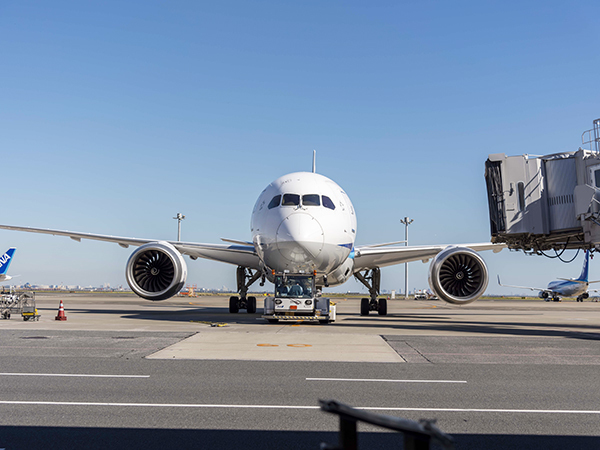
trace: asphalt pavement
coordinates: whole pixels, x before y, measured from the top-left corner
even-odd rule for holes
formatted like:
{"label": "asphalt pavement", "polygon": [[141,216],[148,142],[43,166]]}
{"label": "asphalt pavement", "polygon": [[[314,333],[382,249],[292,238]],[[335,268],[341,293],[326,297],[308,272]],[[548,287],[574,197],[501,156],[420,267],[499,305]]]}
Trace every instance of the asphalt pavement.
{"label": "asphalt pavement", "polygon": [[[261,448],[318,449],[321,442],[337,443],[338,418],[319,410],[318,399],[333,399],[376,413],[411,419],[436,419],[438,428],[456,438],[456,448],[600,448],[600,404],[595,373],[600,362],[600,303],[483,300],[459,309],[436,302],[396,301],[386,317],[355,315],[356,299],[339,300],[340,320],[330,325],[295,324],[269,325],[256,314],[227,315],[223,298],[174,299],[156,304],[129,296],[63,296],[68,321],[55,321],[58,296],[37,296],[41,322],[23,322],[17,316],[0,323],[0,449],[117,448]],[[403,448],[401,435],[359,424],[359,448]],[[383,362],[368,352],[394,356]],[[354,348],[359,360],[350,359]]]}

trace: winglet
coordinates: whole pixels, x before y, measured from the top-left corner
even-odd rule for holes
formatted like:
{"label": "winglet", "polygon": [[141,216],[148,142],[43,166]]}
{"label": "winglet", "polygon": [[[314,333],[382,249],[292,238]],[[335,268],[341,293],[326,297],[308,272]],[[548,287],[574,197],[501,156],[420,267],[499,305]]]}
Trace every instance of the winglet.
{"label": "winglet", "polygon": [[17,248],[9,248],[0,258],[0,275],[4,275],[7,271],[12,260],[13,255],[16,249]]}

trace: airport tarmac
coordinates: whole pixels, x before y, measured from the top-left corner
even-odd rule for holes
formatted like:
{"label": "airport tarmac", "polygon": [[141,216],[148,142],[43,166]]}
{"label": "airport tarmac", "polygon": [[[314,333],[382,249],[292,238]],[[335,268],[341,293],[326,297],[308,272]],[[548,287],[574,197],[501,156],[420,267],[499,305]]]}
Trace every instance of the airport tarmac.
{"label": "airport tarmac", "polygon": [[[457,438],[457,448],[598,448],[600,444],[600,397],[595,377],[600,360],[600,303],[567,301],[556,303],[533,300],[482,300],[460,307],[437,301],[390,300],[388,316],[358,316],[359,299],[338,299],[338,320],[332,324],[269,324],[257,314],[228,314],[227,297],[207,296],[151,302],[126,294],[82,294],[54,293],[36,295],[40,322],[23,321],[17,316],[0,321],[0,412],[0,448],[162,448],[175,445],[180,448],[318,448],[319,441],[336,442],[337,420],[317,410],[318,398],[333,398],[357,406],[412,419],[437,417],[439,428]],[[387,448],[398,440],[397,435],[362,426],[361,448]],[[68,321],[55,321],[59,300],[63,301]]]}

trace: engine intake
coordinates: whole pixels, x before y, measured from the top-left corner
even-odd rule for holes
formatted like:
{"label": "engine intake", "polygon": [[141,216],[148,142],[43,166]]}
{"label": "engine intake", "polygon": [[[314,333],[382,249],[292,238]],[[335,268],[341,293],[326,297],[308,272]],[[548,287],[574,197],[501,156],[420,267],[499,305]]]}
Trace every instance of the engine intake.
{"label": "engine intake", "polygon": [[486,264],[478,253],[466,247],[451,246],[438,253],[430,265],[429,278],[429,285],[439,298],[449,303],[456,304],[468,304],[478,299],[486,291],[489,276]]}
{"label": "engine intake", "polygon": [[187,275],[187,267],[183,258],[177,249],[167,242],[154,242],[140,246],[130,257],[126,266],[126,279],[133,292],[142,298],[155,301],[168,299],[179,292],[185,283]]}

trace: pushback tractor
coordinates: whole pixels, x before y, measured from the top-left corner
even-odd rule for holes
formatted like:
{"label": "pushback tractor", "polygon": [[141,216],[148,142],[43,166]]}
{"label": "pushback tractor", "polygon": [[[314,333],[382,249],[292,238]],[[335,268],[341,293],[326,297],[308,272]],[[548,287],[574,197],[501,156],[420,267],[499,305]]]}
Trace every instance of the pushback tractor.
{"label": "pushback tractor", "polygon": [[327,298],[321,297],[317,291],[315,283],[315,275],[299,273],[283,273],[274,275],[275,292],[273,297],[267,297],[264,302],[264,317],[271,323],[297,321],[317,321],[323,324],[333,322],[336,317],[336,305]]}

